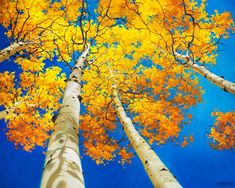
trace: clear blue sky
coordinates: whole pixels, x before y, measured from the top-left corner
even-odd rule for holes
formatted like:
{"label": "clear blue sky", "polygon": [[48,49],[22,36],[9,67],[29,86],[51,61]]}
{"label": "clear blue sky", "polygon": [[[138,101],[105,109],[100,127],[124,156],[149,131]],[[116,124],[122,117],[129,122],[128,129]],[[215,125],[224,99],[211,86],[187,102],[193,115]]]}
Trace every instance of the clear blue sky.
{"label": "clear blue sky", "polygon": [[[231,151],[215,151],[210,148],[206,134],[213,123],[213,119],[210,117],[210,113],[215,110],[219,110],[224,112],[235,110],[235,96],[225,92],[210,83],[199,75],[201,85],[205,91],[202,103],[191,109],[193,116],[193,121],[183,132],[193,134],[195,139],[194,143],[186,148],[182,148],[170,143],[166,145],[155,147],[156,152],[177,178],[183,187],[194,188],[221,188],[225,187],[230,188],[235,187],[235,152]],[[7,141],[3,130],[5,126],[4,122],[0,120],[0,188],[39,188],[45,156],[42,152],[43,151],[40,147],[30,153],[20,150],[15,150],[13,144]],[[135,157],[130,165],[121,166],[116,161],[105,166],[97,166],[89,157],[82,157],[82,163],[86,186],[88,188],[103,188],[107,187],[118,188],[151,188],[152,184],[146,175],[139,159]],[[209,69],[218,75],[222,75],[229,80],[235,82],[235,35],[229,39],[223,42],[216,66]],[[217,9],[220,11],[225,10],[231,11],[235,19],[235,0],[210,0],[208,3],[208,12]],[[2,29],[0,29],[0,49],[8,45],[6,38],[4,38]],[[0,64],[0,70],[10,69],[12,72],[15,66],[9,66],[6,61],[5,63]]]}

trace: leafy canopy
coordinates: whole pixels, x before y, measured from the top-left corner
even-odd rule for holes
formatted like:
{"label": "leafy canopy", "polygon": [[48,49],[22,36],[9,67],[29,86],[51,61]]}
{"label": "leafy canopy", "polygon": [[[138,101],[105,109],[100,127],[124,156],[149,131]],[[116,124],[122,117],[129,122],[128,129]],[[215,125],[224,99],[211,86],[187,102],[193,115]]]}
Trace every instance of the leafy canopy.
{"label": "leafy canopy", "polygon": [[[59,107],[59,101],[64,84],[65,75],[60,75],[60,69],[56,67],[45,68],[45,60],[52,59],[60,66],[62,62],[72,68],[78,57],[86,44],[91,43],[91,52],[86,64],[83,76],[83,101],[86,107],[86,113],[82,118],[81,128],[84,139],[85,152],[99,163],[111,160],[118,154],[121,162],[129,161],[132,156],[130,144],[126,140],[117,118],[112,99],[112,85],[115,80],[119,90],[120,98],[129,116],[132,117],[138,131],[151,143],[163,144],[178,137],[182,128],[190,122],[191,115],[187,113],[187,109],[201,101],[201,89],[198,85],[198,79],[183,66],[185,62],[177,56],[176,52],[183,54],[187,51],[196,64],[215,63],[217,45],[221,38],[227,38],[234,29],[234,24],[229,13],[216,13],[209,15],[206,11],[206,2],[197,3],[196,1],[181,0],[153,1],[129,1],[125,0],[109,1],[100,0],[96,5],[96,9],[90,6],[90,2],[82,1],[68,1],[64,0],[49,2],[45,0],[35,0],[31,1],[19,0],[9,1],[1,1],[0,22],[7,30],[6,34],[11,42],[28,41],[36,41],[35,45],[26,48],[15,61],[23,69],[16,82],[14,73],[5,72],[0,75],[1,83],[5,86],[1,88],[1,105],[6,109],[14,107],[14,113],[9,114],[6,118],[8,129],[7,137],[18,145],[22,145],[25,150],[30,150],[36,145],[42,146],[48,138],[49,131],[53,130],[52,115]],[[114,80],[110,79],[110,72],[108,66],[114,71]],[[181,145],[185,146],[186,137]],[[19,105],[14,106],[18,101]]]}

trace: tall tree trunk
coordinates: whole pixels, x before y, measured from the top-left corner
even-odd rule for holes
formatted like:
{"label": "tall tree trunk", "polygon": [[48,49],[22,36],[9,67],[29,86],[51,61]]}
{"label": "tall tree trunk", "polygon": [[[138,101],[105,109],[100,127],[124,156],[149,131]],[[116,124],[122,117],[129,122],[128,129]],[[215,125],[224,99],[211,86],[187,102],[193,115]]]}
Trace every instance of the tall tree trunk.
{"label": "tall tree trunk", "polygon": [[34,42],[16,42],[12,44],[4,49],[0,51],[0,62],[1,62],[7,59],[11,56],[18,52],[19,51],[23,49],[29,45],[34,44],[38,44]]}
{"label": "tall tree trunk", "polygon": [[139,134],[132,123],[131,119],[127,116],[125,111],[120,100],[119,99],[117,90],[116,85],[113,85],[112,90],[113,99],[114,101],[117,113],[124,128],[124,130],[133,147],[141,161],[145,169],[155,188],[181,188],[181,186],[167,168],[164,164],[145,140]]}
{"label": "tall tree trunk", "polygon": [[203,76],[208,80],[219,87],[223,89],[223,90],[228,92],[232,94],[235,94],[235,83],[225,80],[224,78],[216,75],[217,74],[212,73],[203,66],[199,66],[198,64],[193,63],[193,61],[191,61],[187,55],[182,55],[176,52],[175,53],[176,57],[180,58],[181,59],[185,60],[186,64],[185,65],[186,67],[193,70]]}
{"label": "tall tree trunk", "polygon": [[84,188],[84,182],[78,145],[78,130],[79,122],[80,106],[81,80],[82,68],[84,64],[85,59],[89,51],[89,45],[78,60],[68,80],[63,98],[62,106],[60,110],[57,118],[55,122],[55,129],[51,136],[48,148],[41,185],[41,188]]}

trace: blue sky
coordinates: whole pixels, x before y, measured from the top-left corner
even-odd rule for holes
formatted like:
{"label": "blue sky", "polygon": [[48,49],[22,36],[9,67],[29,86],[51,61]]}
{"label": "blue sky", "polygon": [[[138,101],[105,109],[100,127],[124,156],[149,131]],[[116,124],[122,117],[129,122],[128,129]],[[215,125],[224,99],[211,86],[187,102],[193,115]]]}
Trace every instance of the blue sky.
{"label": "blue sky", "polygon": [[[226,92],[211,84],[202,77],[198,75],[200,83],[205,91],[203,98],[203,102],[190,110],[193,115],[192,123],[185,128],[184,133],[192,134],[196,140],[192,144],[185,148],[183,148],[171,143],[165,145],[154,147],[156,152],[184,187],[195,188],[215,188],[226,187],[230,188],[235,187],[235,151],[217,151],[210,148],[206,134],[210,130],[213,120],[210,115],[212,111],[219,110],[224,112],[234,110],[235,104],[235,96]],[[40,180],[45,156],[42,152],[43,148],[38,148],[30,153],[20,150],[15,150],[14,145],[7,141],[3,129],[6,125],[1,120],[0,129],[0,188],[38,188],[40,184]],[[110,163],[105,166],[97,166],[89,157],[82,157],[82,164],[84,172],[85,183],[87,188],[121,187],[124,188],[151,188],[152,184],[145,173],[140,161],[136,156],[132,163],[124,166],[121,165],[116,162]],[[235,36],[232,36],[229,40],[223,41],[223,45],[221,45],[218,60],[216,66],[210,68],[211,71],[219,75],[223,75],[228,80],[235,82]],[[220,11],[225,10],[231,11],[235,19],[235,0],[210,0],[208,3],[208,11],[210,12],[216,8]],[[1,28],[0,33],[1,42],[0,49],[1,49],[9,44],[3,36],[3,31]],[[5,63],[0,64],[0,70],[5,70],[6,66],[13,71],[14,67]]]}

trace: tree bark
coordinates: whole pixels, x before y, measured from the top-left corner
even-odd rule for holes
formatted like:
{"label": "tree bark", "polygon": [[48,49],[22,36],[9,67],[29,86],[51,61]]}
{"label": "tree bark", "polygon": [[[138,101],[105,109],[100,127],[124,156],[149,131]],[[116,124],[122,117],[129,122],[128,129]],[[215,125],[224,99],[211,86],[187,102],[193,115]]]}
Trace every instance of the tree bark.
{"label": "tree bark", "polygon": [[212,73],[203,66],[199,66],[198,64],[193,63],[187,55],[182,55],[176,52],[175,53],[176,57],[180,57],[178,58],[185,60],[186,63],[185,64],[186,67],[193,70],[201,75],[214,84],[223,89],[223,90],[228,92],[232,94],[235,94],[235,83],[225,80],[224,78],[216,75],[217,74]]}
{"label": "tree bark", "polygon": [[180,188],[182,187],[177,181],[164,164],[145,140],[139,134],[132,123],[131,119],[128,117],[124,109],[120,100],[119,99],[117,89],[115,85],[113,85],[112,91],[113,99],[118,116],[124,128],[124,130],[133,147],[141,161],[145,169],[155,188]]}
{"label": "tree bark", "polygon": [[0,62],[1,62],[7,59],[11,56],[18,52],[19,51],[23,49],[29,45],[33,44],[37,44],[34,42],[16,42],[12,44],[4,49],[0,51]]}
{"label": "tree bark", "polygon": [[68,79],[65,91],[63,98],[62,106],[60,110],[57,118],[55,122],[55,129],[51,136],[47,151],[42,180],[41,183],[41,188],[84,188],[84,181],[79,151],[78,144],[78,130],[79,122],[80,106],[81,82],[82,68],[84,64],[85,59],[89,51],[89,46],[88,46],[78,60],[73,70]]}

